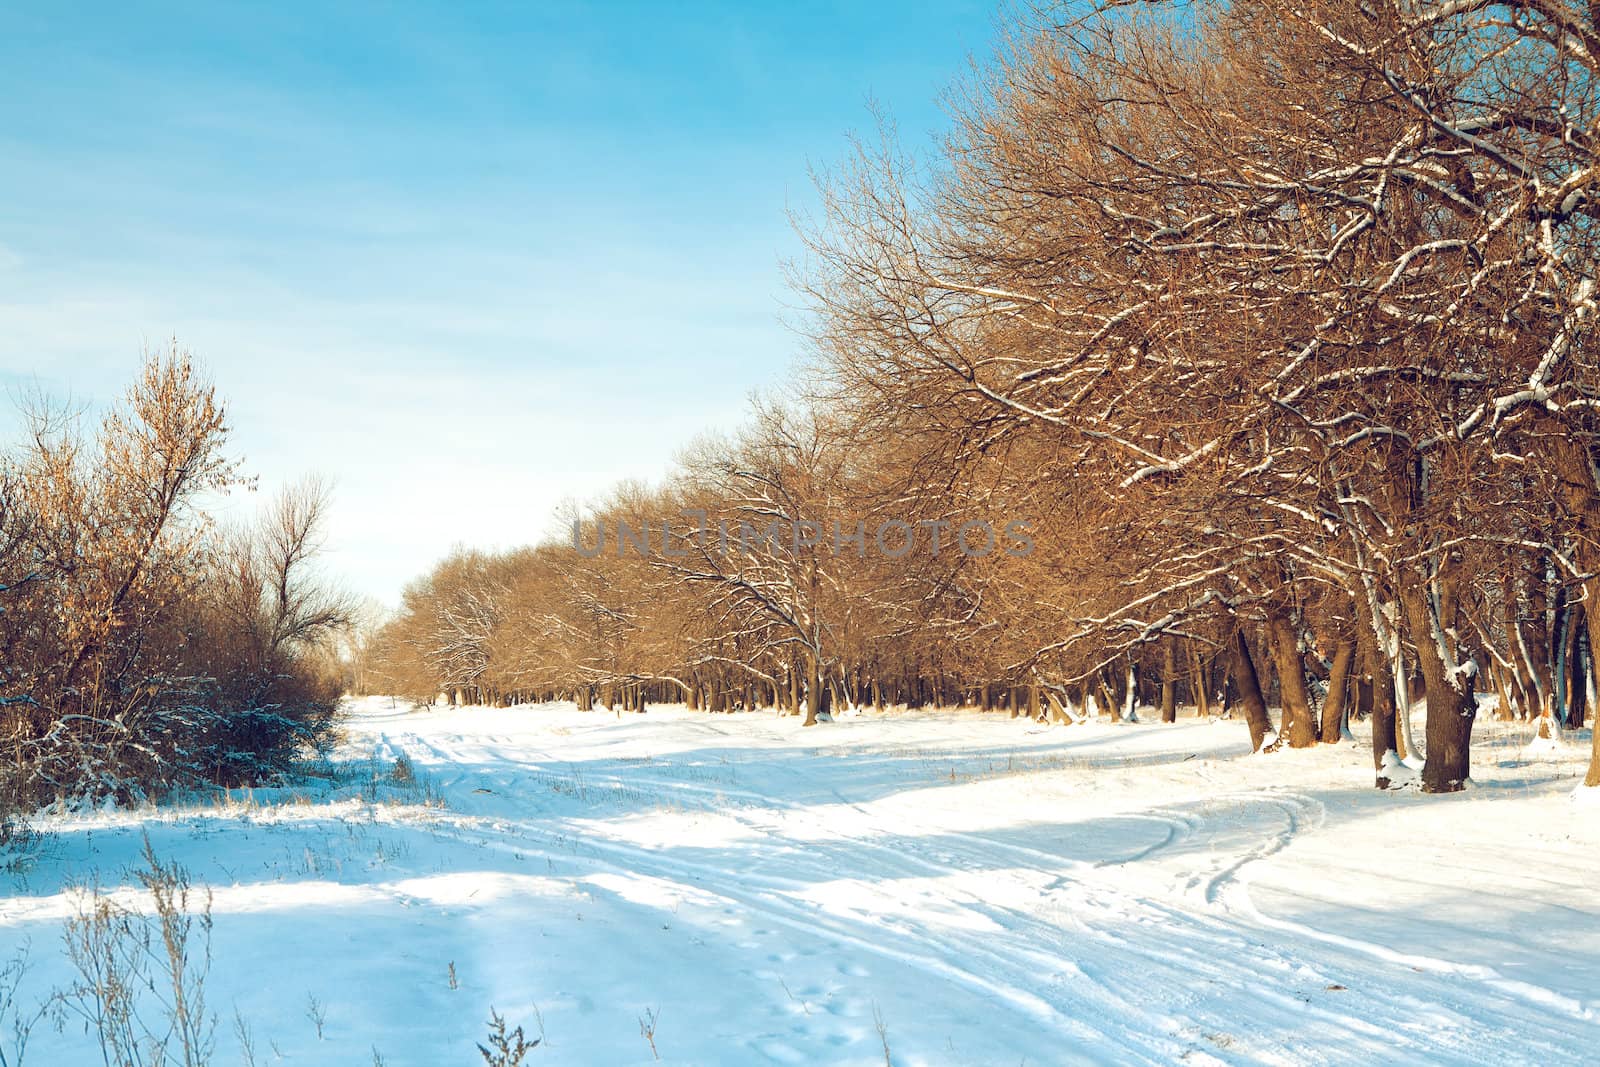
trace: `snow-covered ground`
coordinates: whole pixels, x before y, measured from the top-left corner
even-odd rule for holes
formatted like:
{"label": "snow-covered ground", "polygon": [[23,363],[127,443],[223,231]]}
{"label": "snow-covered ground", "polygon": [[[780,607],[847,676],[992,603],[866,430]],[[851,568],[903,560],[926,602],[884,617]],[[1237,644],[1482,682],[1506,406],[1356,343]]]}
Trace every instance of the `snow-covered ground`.
{"label": "snow-covered ground", "polygon": [[[30,944],[24,1002],[70,983],[60,932],[75,903],[71,882],[131,886],[143,829],[160,857],[179,860],[215,891],[209,1006],[220,1013],[215,1064],[241,1063],[232,1016],[247,1020],[259,1063],[470,1065],[491,1007],[545,1041],[527,1063],[653,1064],[640,1019],[651,1017],[661,1062],[685,1064],[884,1064],[892,1064],[1592,1062],[1600,1049],[1600,811],[1572,803],[1587,734],[1558,752],[1525,755],[1526,728],[1480,721],[1473,789],[1449,798],[1374,792],[1369,754],[1356,745],[1251,757],[1239,722],[1050,727],[973,713],[870,715],[809,729],[764,713],[709,715],[671,707],[619,716],[561,706],[414,712],[385,699],[354,702],[338,780],[211,803],[51,817],[43,851],[0,897],[0,959]],[[37,1030],[26,1063],[50,1066],[101,1062],[78,1022]],[[416,782],[396,783],[390,771],[402,753],[416,766]]]}

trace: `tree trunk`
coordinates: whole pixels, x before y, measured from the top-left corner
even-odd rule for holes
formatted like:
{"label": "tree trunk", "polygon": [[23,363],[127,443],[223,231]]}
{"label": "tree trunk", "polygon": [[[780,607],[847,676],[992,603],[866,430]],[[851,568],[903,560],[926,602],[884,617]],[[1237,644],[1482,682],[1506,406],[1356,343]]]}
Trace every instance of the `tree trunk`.
{"label": "tree trunk", "polygon": [[[1553,453],[1554,465],[1565,472],[1563,480],[1569,488],[1561,495],[1567,511],[1573,516],[1579,534],[1575,550],[1580,569],[1592,575],[1600,563],[1600,554],[1593,546],[1600,492],[1596,479],[1592,445],[1564,434],[1548,437]],[[1600,655],[1600,587],[1600,578],[1589,578],[1584,583],[1584,620],[1591,656]],[[1584,782],[1585,788],[1600,788],[1600,707],[1590,714],[1595,721],[1592,733],[1591,759]]]}
{"label": "tree trunk", "polygon": [[805,718],[802,725],[807,727],[816,725],[818,721],[817,717],[821,710],[822,691],[819,658],[814,651],[808,651],[806,664],[807,670],[806,689]]}
{"label": "tree trunk", "polygon": [[[1397,714],[1392,683],[1385,677],[1388,667],[1378,649],[1373,635],[1364,625],[1358,636],[1358,650],[1368,679],[1365,684],[1365,698],[1370,700],[1370,716],[1372,731],[1372,752],[1375,770],[1382,774],[1388,756],[1392,753],[1397,755]],[[1377,780],[1378,788],[1387,788],[1388,780],[1381,777]]]}
{"label": "tree trunk", "polygon": [[1501,662],[1491,662],[1489,669],[1491,678],[1498,695],[1498,702],[1494,716],[1498,720],[1510,720],[1514,718],[1515,699],[1513,692],[1516,683],[1514,673]]}
{"label": "tree trunk", "polygon": [[[1592,578],[1585,582],[1586,600],[1585,620],[1591,653],[1600,652],[1600,610],[1594,610],[1595,605],[1600,605],[1600,578]],[[1600,787],[1600,708],[1595,708],[1591,716],[1594,720],[1591,759],[1584,782],[1585,787]]]}
{"label": "tree trunk", "polygon": [[1572,697],[1569,709],[1568,726],[1573,729],[1581,729],[1585,724],[1588,714],[1591,690],[1593,686],[1593,665],[1587,637],[1587,602],[1574,605],[1572,609],[1576,618],[1573,627],[1574,635],[1572,643]]}
{"label": "tree trunk", "polygon": [[1343,739],[1348,698],[1349,677],[1355,650],[1355,642],[1347,638],[1340,638],[1336,647],[1330,671],[1327,693],[1322,710],[1321,741],[1327,744],[1337,744]]}
{"label": "tree trunk", "polygon": [[1267,625],[1269,644],[1279,680],[1280,696],[1283,707],[1283,733],[1291,748],[1313,747],[1317,739],[1299,646],[1298,636],[1288,614],[1275,612],[1268,616]]}
{"label": "tree trunk", "polygon": [[1231,652],[1233,660],[1233,678],[1246,712],[1246,719],[1250,734],[1253,751],[1260,751],[1265,740],[1273,731],[1266,704],[1246,638],[1242,628],[1236,628],[1231,639]]}
{"label": "tree trunk", "polygon": [[1444,657],[1454,655],[1453,650],[1440,647],[1441,635],[1446,632],[1445,620],[1437,619],[1430,604],[1432,598],[1420,576],[1411,575],[1402,580],[1400,593],[1425,681],[1428,714],[1426,726],[1427,751],[1422,776],[1422,791],[1429,793],[1459,792],[1470,777],[1470,736],[1476,713],[1474,690],[1475,675],[1471,670],[1453,671]]}
{"label": "tree trunk", "polygon": [[1104,668],[1097,675],[1100,698],[1105,705],[1109,716],[1113,722],[1122,722],[1122,712],[1120,702],[1116,700],[1107,682]]}
{"label": "tree trunk", "polygon": [[1549,698],[1541,709],[1536,736],[1546,739],[1558,738],[1561,726],[1565,723],[1568,705],[1568,645],[1570,621],[1567,605],[1568,596],[1564,587],[1557,587],[1553,600],[1553,624],[1549,634],[1550,646],[1548,658],[1551,667]]}
{"label": "tree trunk", "polygon": [[1163,675],[1161,685],[1161,718],[1164,723],[1176,723],[1176,691],[1178,671],[1175,638],[1168,637],[1164,642],[1163,655]]}
{"label": "tree trunk", "polygon": [[1559,721],[1563,727],[1573,728],[1574,712],[1581,712],[1582,703],[1583,669],[1579,652],[1579,631],[1583,624],[1581,604],[1574,603],[1569,596],[1566,603],[1561,631],[1562,635],[1560,654],[1562,666],[1562,700],[1559,712]]}
{"label": "tree trunk", "polygon": [[1208,717],[1210,713],[1208,692],[1210,679],[1206,667],[1198,650],[1191,643],[1190,654],[1192,667],[1191,671],[1192,685],[1196,699],[1197,717]]}
{"label": "tree trunk", "polygon": [[[1551,607],[1547,583],[1547,571],[1542,553],[1534,553],[1527,574],[1529,616],[1526,628],[1532,669],[1537,681],[1539,698],[1533,713],[1542,717],[1548,715],[1556,700],[1551,627],[1547,623],[1547,612]],[[1559,589],[1555,609],[1558,616],[1560,612]]]}

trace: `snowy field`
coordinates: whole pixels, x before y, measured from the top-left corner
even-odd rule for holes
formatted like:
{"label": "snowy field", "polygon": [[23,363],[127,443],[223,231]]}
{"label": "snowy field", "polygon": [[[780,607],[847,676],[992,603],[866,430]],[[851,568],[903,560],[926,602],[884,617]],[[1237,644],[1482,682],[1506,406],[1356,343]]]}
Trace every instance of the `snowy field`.
{"label": "snowy field", "polygon": [[[1527,730],[1481,720],[1473,789],[1448,798],[1373,791],[1370,755],[1357,746],[1250,757],[1241,723],[1041,725],[972,713],[872,715],[807,729],[764,713],[713,716],[669,707],[621,717],[563,707],[410,711],[385,699],[355,702],[336,776],[293,789],[150,810],[53,816],[41,851],[0,897],[0,957],[30,946],[24,1003],[72,982],[60,935],[82,882],[131,887],[144,829],[160,857],[179,860],[215,892],[209,1006],[220,1015],[214,1064],[244,1063],[232,1019],[245,1019],[259,1064],[472,1065],[491,1006],[544,1041],[528,1064],[773,1064],[1360,1063],[1593,1063],[1600,1045],[1600,811],[1573,804],[1588,734],[1536,759],[1522,753]],[[48,1067],[102,1062],[79,1022],[37,1029],[25,1063]],[[402,754],[416,767],[411,782],[392,773]]]}

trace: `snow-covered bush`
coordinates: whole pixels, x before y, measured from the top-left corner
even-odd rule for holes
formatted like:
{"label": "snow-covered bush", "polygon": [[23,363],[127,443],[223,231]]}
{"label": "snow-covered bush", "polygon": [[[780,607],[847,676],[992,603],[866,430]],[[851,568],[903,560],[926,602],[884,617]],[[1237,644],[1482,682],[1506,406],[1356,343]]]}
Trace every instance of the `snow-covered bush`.
{"label": "snow-covered bush", "polygon": [[80,430],[78,417],[40,402],[29,409],[27,442],[0,462],[0,797],[22,809],[59,799],[130,799],[202,783],[236,784],[274,778],[328,738],[341,682],[328,665],[327,642],[348,617],[344,598],[317,583],[310,569],[328,496],[318,483],[305,483],[276,498],[253,528],[220,530],[200,505],[207,499],[247,485],[223,450],[228,431],[221,402],[177,348],[149,358],[135,383],[90,434]]}
{"label": "snow-covered bush", "polygon": [[28,823],[22,813],[9,804],[4,796],[0,794],[0,870],[10,870],[25,862],[34,849],[39,837]]}

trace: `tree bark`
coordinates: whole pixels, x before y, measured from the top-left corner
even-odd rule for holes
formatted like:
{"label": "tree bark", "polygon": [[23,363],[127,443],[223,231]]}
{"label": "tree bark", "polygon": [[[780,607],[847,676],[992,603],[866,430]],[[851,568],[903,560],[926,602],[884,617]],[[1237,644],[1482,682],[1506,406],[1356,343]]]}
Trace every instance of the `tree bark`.
{"label": "tree bark", "polygon": [[1513,701],[1509,680],[1510,673],[1503,665],[1496,663],[1491,663],[1489,670],[1491,680],[1495,686],[1498,697],[1498,703],[1494,717],[1498,720],[1509,720],[1514,717],[1512,711]]}
{"label": "tree bark", "polygon": [[805,710],[805,718],[802,725],[806,727],[816,725],[818,721],[817,716],[821,710],[822,690],[819,659],[816,652],[807,650],[807,676]]}
{"label": "tree bark", "polygon": [[1287,614],[1274,611],[1267,620],[1268,639],[1279,680],[1283,714],[1283,733],[1291,748],[1312,747],[1317,740],[1296,630]]}
{"label": "tree bark", "polygon": [[1208,689],[1210,681],[1209,673],[1198,650],[1191,643],[1190,652],[1192,667],[1191,673],[1192,683],[1196,701],[1197,717],[1208,717],[1210,713]]}
{"label": "tree bark", "polygon": [[1100,698],[1105,705],[1109,716],[1114,723],[1123,721],[1121,704],[1114,696],[1108,684],[1104,668],[1097,675]]}
{"label": "tree bark", "polygon": [[[1398,714],[1392,685],[1381,677],[1382,663],[1377,663],[1374,668],[1375,680],[1373,684],[1372,745],[1375,769],[1382,774],[1388,755],[1393,754],[1399,759]],[[1387,788],[1388,780],[1380,777],[1377,784],[1379,788]]]}
{"label": "tree bark", "polygon": [[1175,638],[1168,637],[1163,643],[1163,675],[1161,685],[1161,716],[1164,723],[1176,723],[1176,691],[1178,671]]}
{"label": "tree bark", "polygon": [[[1534,553],[1526,576],[1529,607],[1527,629],[1531,666],[1536,678],[1539,698],[1533,714],[1543,717],[1548,715],[1556,700],[1553,670],[1552,637],[1546,617],[1550,602],[1542,553]],[[1555,608],[1559,614],[1559,602]]]}
{"label": "tree bark", "polygon": [[1431,598],[1421,576],[1412,575],[1401,583],[1400,598],[1408,620],[1425,682],[1428,714],[1426,729],[1427,749],[1422,776],[1422,791],[1429,793],[1459,792],[1470,777],[1470,736],[1476,713],[1473,672],[1467,671],[1452,672],[1444,657],[1450,650],[1441,649],[1439,635],[1445,632],[1443,621],[1436,618],[1429,602]]}
{"label": "tree bark", "polygon": [[1560,653],[1562,668],[1561,702],[1558,717],[1560,724],[1567,728],[1574,728],[1574,713],[1581,713],[1582,704],[1583,670],[1579,648],[1580,629],[1584,624],[1581,604],[1577,603],[1569,596],[1565,600]]}
{"label": "tree bark", "polygon": [[1571,683],[1572,697],[1569,709],[1568,724],[1571,729],[1581,729],[1585,724],[1588,714],[1594,667],[1587,637],[1587,601],[1572,606],[1576,619],[1573,626]]}
{"label": "tree bark", "polygon": [[1253,751],[1260,751],[1266,738],[1273,730],[1252,657],[1242,628],[1236,628],[1232,637],[1230,650],[1233,658],[1233,675],[1246,715]]}
{"label": "tree bark", "polygon": [[1326,744],[1337,744],[1343,739],[1348,698],[1349,678],[1355,651],[1355,642],[1347,638],[1340,638],[1336,647],[1330,670],[1327,693],[1322,710],[1321,731],[1320,740]]}
{"label": "tree bark", "polygon": [[[1585,621],[1591,653],[1600,651],[1600,611],[1592,610],[1593,606],[1600,603],[1600,578],[1592,578],[1585,582],[1586,600]],[[1596,708],[1591,716],[1594,720],[1591,759],[1584,782],[1585,787],[1600,787],[1600,708]],[[1590,669],[1598,669],[1593,664]]]}

